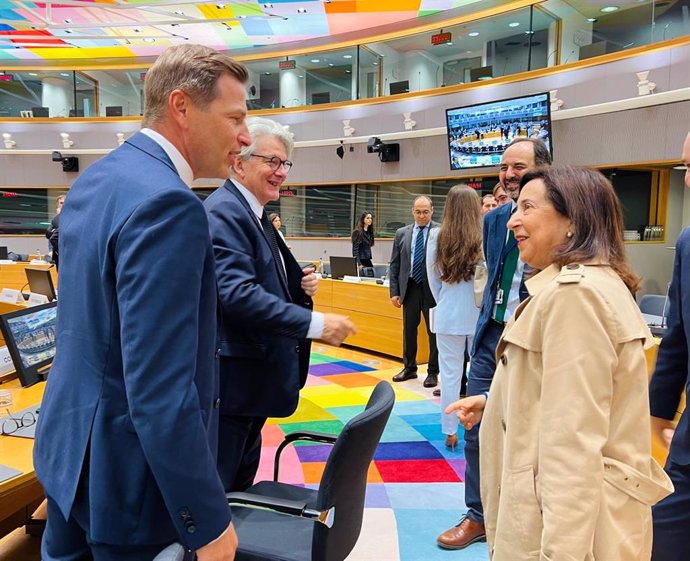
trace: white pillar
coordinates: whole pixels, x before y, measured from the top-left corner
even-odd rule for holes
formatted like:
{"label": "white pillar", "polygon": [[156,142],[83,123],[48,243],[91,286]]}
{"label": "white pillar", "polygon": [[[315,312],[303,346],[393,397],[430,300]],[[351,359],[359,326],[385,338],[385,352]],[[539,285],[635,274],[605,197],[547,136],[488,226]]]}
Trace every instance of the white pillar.
{"label": "white pillar", "polygon": [[280,71],[280,107],[291,107],[304,106],[306,103],[306,86],[305,73],[303,69],[295,68],[297,69],[285,70]]}
{"label": "white pillar", "polygon": [[73,96],[71,79],[66,78],[48,77],[42,78],[42,106],[49,107],[50,117],[68,117],[70,109],[72,105]]}

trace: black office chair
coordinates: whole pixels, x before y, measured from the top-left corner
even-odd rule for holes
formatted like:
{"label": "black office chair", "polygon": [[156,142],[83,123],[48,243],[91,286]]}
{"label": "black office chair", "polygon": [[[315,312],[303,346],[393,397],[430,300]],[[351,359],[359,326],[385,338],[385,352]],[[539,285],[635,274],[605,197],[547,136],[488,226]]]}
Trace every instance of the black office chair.
{"label": "black office chair", "polygon": [[373,268],[374,270],[374,276],[378,278],[383,278],[387,275],[388,271],[388,265],[380,265],[374,264]]}
{"label": "black office chair", "polygon": [[667,331],[668,305],[668,297],[665,295],[646,294],[641,297],[639,303],[640,312],[649,316],[653,316],[650,321],[648,320],[648,324],[653,335],[659,337],[663,337]]}
{"label": "black office chair", "polygon": [[[279,560],[284,561],[343,561],[355,546],[361,530],[368,469],[396,399],[389,382],[381,381],[374,389],[364,411],[350,420],[338,436],[319,433],[303,432],[289,434],[276,452],[274,481],[266,481],[253,485],[245,493],[228,493],[228,500],[233,509],[233,522],[239,538],[239,545],[236,556],[237,561]],[[333,444],[319,487],[315,490],[277,482],[280,454],[286,445],[299,440]]]}

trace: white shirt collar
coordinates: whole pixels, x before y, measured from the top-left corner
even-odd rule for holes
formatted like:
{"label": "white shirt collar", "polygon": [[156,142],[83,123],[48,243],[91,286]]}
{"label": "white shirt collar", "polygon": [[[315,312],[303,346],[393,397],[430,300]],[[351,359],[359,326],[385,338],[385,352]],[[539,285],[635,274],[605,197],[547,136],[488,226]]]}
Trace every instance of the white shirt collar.
{"label": "white shirt collar", "polygon": [[263,214],[264,208],[260,203],[253,193],[251,192],[245,187],[236,179],[233,179],[233,181],[237,187],[240,192],[248,203],[252,211],[260,221]]}
{"label": "white shirt collar", "polygon": [[159,144],[171,160],[178,174],[185,184],[191,188],[194,180],[192,168],[176,147],[167,139],[159,133],[149,128],[141,128],[141,132]]}

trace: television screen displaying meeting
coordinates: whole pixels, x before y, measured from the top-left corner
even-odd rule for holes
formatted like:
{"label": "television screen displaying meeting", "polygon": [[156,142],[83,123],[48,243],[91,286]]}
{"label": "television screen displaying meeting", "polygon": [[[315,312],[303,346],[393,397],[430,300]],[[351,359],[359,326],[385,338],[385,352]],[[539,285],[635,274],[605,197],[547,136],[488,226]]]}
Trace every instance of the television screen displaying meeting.
{"label": "television screen displaying meeting", "polygon": [[499,165],[504,149],[516,138],[537,138],[543,140],[552,153],[552,142],[549,92],[449,109],[446,110],[446,118],[451,170]]}
{"label": "television screen displaying meeting", "polygon": [[5,314],[0,316],[0,327],[22,386],[29,386],[45,378],[46,372],[52,362],[56,349],[56,336],[57,302],[52,302],[47,304],[23,309]]}

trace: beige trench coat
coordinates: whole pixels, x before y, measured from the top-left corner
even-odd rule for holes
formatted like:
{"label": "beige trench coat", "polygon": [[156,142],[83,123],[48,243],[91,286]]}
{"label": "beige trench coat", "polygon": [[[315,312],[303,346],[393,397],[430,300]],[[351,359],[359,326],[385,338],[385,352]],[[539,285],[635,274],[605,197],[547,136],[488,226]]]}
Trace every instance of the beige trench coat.
{"label": "beige trench coat", "polygon": [[652,541],[651,506],[673,490],[669,478],[652,458],[647,379],[644,346],[651,343],[651,335],[629,291],[614,271],[605,265],[593,264],[546,268],[527,282],[530,298],[523,302],[507,326],[497,348],[497,368],[480,429],[481,490],[488,542],[493,561],[649,561]]}

